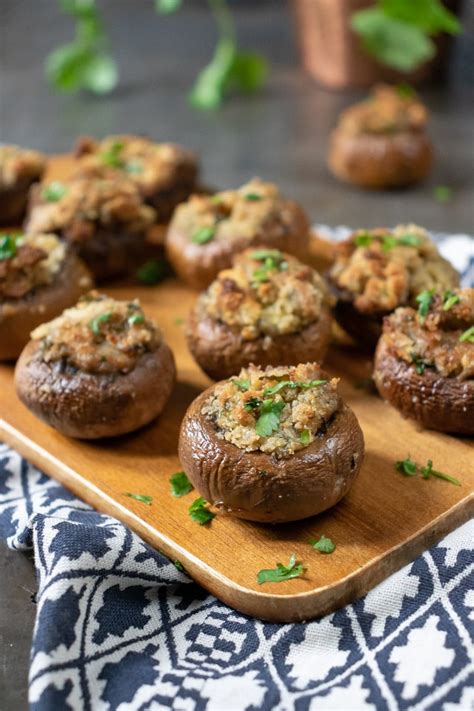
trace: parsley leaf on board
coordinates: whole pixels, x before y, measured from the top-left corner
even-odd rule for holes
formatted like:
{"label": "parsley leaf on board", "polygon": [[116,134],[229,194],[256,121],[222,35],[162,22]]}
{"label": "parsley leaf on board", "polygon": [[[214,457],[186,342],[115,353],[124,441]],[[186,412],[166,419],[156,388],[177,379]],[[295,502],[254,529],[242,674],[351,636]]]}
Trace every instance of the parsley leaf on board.
{"label": "parsley leaf on board", "polygon": [[446,204],[450,202],[453,198],[454,192],[452,188],[446,185],[438,185],[433,188],[433,196],[437,202],[442,204]]}
{"label": "parsley leaf on board", "polygon": [[336,546],[330,538],[323,535],[318,539],[314,539],[309,541],[310,545],[316,550],[324,554],[329,554],[333,552],[336,548]]}
{"label": "parsley leaf on board", "polygon": [[204,525],[208,523],[215,517],[215,513],[214,513],[207,508],[208,502],[202,497],[198,497],[190,506],[188,510],[190,516],[192,520],[196,522],[200,525]]}
{"label": "parsley leaf on board", "polygon": [[419,471],[424,479],[428,479],[432,477],[438,478],[444,480],[457,486],[461,486],[461,482],[456,478],[442,472],[433,469],[433,464],[432,460],[428,460],[426,467],[419,467],[409,456],[404,460],[400,460],[395,463],[395,469],[406,476],[412,477],[417,475]]}
{"label": "parsley leaf on board", "polygon": [[176,497],[181,497],[187,494],[194,489],[193,485],[192,485],[184,471],[179,471],[174,474],[170,477],[171,491],[172,495]]}
{"label": "parsley leaf on board", "polygon": [[280,582],[301,576],[304,571],[303,563],[298,563],[296,559],[296,554],[292,554],[290,557],[289,564],[286,566],[280,563],[276,563],[276,569],[262,569],[257,574],[257,580],[258,584],[263,584],[269,582]]}
{"label": "parsley leaf on board", "polygon": [[395,467],[397,471],[407,476],[416,476],[417,470],[417,466],[415,462],[411,460],[410,455],[404,460],[400,460],[396,462]]}
{"label": "parsley leaf on board", "polygon": [[128,492],[124,495],[147,505],[151,505],[154,497],[147,495],[140,494]]}

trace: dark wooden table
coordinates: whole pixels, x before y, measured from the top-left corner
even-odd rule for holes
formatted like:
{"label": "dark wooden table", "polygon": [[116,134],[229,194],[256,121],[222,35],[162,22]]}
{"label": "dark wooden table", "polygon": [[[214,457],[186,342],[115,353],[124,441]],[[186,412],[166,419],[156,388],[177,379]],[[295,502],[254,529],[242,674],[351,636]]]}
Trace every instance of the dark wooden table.
{"label": "dark wooden table", "polygon": [[[410,220],[440,231],[474,232],[474,87],[471,80],[474,63],[474,6],[467,2],[466,35],[457,41],[449,81],[445,86],[428,88],[422,92],[432,111],[431,131],[438,155],[434,172],[427,183],[410,191],[374,194],[339,185],[327,172],[324,161],[328,134],[340,109],[359,97],[361,92],[333,93],[320,88],[299,70],[290,17],[283,0],[243,4],[236,10],[242,45],[264,51],[272,63],[272,74],[266,90],[252,98],[230,100],[219,113],[199,113],[189,108],[184,98],[196,71],[212,53],[213,27],[207,13],[195,5],[168,19],[155,16],[152,0],[105,0],[101,3],[122,73],[121,87],[110,97],[99,99],[87,96],[55,96],[43,80],[42,63],[49,50],[72,37],[71,20],[59,14],[55,3],[35,0],[0,0],[0,140],[28,145],[50,152],[68,152],[78,134],[102,135],[122,131],[146,133],[159,140],[173,140],[191,146],[201,154],[206,181],[217,186],[235,186],[255,175],[276,181],[289,194],[302,202],[315,222],[372,227]],[[0,710],[26,708],[28,657],[35,607],[30,598],[36,587],[32,561],[21,553],[12,553],[0,542]],[[449,205],[441,205],[433,199],[433,186],[445,183],[453,188],[454,198]]]}

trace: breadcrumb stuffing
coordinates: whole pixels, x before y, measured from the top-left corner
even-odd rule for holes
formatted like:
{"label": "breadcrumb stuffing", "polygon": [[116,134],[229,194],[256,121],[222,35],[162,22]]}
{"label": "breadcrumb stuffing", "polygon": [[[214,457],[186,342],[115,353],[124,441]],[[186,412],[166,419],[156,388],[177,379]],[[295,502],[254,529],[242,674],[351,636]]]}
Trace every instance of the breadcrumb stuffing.
{"label": "breadcrumb stuffing", "polygon": [[449,262],[442,257],[426,231],[422,227],[412,224],[398,226],[393,229],[360,230],[356,232],[346,241],[338,245],[338,255],[330,273],[330,278],[338,289],[350,296],[359,311],[368,315],[389,312],[402,305],[416,305],[416,295],[427,289],[447,289],[459,286],[459,275]]}
{"label": "breadcrumb stuffing", "polygon": [[[425,317],[412,308],[400,308],[384,320],[383,338],[390,352],[398,358],[410,364],[422,375],[426,368],[434,369],[444,377],[462,380],[474,380],[474,288],[466,288],[433,295],[428,312]],[[472,336],[468,339],[469,329],[472,329]]]}
{"label": "breadcrumb stuffing", "polygon": [[[306,447],[313,441],[342,406],[337,390],[338,378],[329,379],[316,362],[289,367],[268,367],[264,369],[252,365],[243,369],[237,377],[217,384],[202,408],[202,414],[213,423],[218,437],[246,451],[261,451],[279,458],[287,457]],[[261,422],[266,413],[270,413],[270,421]]]}
{"label": "breadcrumb stuffing", "polygon": [[35,289],[52,283],[61,269],[66,256],[66,246],[53,234],[7,235],[11,246],[8,258],[0,260],[0,299],[14,299],[21,298]]}
{"label": "breadcrumb stuffing", "polygon": [[306,326],[318,320],[323,308],[327,308],[333,303],[326,282],[316,271],[289,255],[274,249],[248,249],[237,257],[232,268],[221,271],[217,278],[199,298],[197,308],[200,319],[210,317],[226,324],[240,333],[245,340],[253,340],[262,336],[272,336],[297,332]]}
{"label": "breadcrumb stuffing", "polygon": [[0,188],[7,189],[14,187],[25,182],[32,182],[41,178],[46,166],[46,160],[43,154],[34,150],[22,148],[17,145],[0,145]]}
{"label": "breadcrumb stuffing", "polygon": [[63,361],[73,367],[83,371],[102,374],[118,372],[126,373],[131,371],[135,366],[139,357],[145,353],[155,351],[162,341],[161,331],[153,322],[146,318],[138,300],[130,301],[119,301],[92,291],[88,296],[83,297],[75,307],[65,310],[61,316],[36,328],[31,335],[32,339],[41,342],[40,359],[48,363]]}

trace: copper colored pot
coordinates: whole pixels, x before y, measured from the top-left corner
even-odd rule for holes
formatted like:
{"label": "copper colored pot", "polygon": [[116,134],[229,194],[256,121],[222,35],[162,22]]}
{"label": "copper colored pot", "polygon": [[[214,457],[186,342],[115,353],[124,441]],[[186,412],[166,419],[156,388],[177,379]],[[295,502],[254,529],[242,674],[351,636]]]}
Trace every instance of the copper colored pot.
{"label": "copper colored pot", "polygon": [[[436,41],[438,52],[434,58],[409,75],[399,73],[377,62],[362,47],[358,35],[351,30],[350,19],[353,13],[374,4],[372,0],[292,0],[303,67],[321,83],[332,88],[344,88],[352,86],[368,86],[377,81],[393,81],[408,80],[413,83],[429,79],[439,72],[442,65],[446,63],[451,38],[445,35],[439,36]],[[447,0],[445,4],[454,12],[459,12],[461,0]]]}

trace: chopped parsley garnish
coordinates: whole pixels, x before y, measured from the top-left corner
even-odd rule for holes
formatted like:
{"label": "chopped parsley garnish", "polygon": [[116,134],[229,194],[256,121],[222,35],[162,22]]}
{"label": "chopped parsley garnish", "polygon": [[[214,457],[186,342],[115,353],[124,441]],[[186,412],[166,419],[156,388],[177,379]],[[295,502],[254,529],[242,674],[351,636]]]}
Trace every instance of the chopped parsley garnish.
{"label": "chopped parsley garnish", "polygon": [[251,411],[258,408],[262,405],[262,401],[260,398],[254,397],[250,397],[245,403],[243,408],[247,411]]}
{"label": "chopped parsley garnish", "polygon": [[186,572],[185,569],[184,565],[178,560],[177,559],[173,561],[173,563],[178,571],[184,573]]}
{"label": "chopped parsley garnish", "polygon": [[407,476],[415,476],[417,472],[417,466],[415,462],[411,460],[410,455],[404,460],[400,460],[396,462],[395,467],[397,471]]}
{"label": "chopped parsley garnish", "polygon": [[235,378],[231,380],[233,381],[232,382],[240,391],[244,392],[248,391],[250,387],[250,380],[248,379],[240,379]]}
{"label": "chopped parsley garnish", "polygon": [[137,272],[137,279],[144,284],[149,285],[153,285],[158,283],[163,280],[167,273],[167,266],[165,260],[150,260],[142,265]]}
{"label": "chopped parsley garnish", "polygon": [[329,381],[325,380],[321,380],[299,381],[284,380],[279,382],[275,385],[267,388],[264,391],[264,396],[274,395],[279,392],[286,387],[293,389],[301,388],[302,389],[309,389],[316,386],[325,384]]}
{"label": "chopped parsley garnish", "polygon": [[263,401],[260,410],[260,415],[257,420],[255,428],[258,435],[262,437],[268,437],[279,428],[281,412],[285,406],[285,402],[274,402],[271,398]]}
{"label": "chopped parsley garnish", "polygon": [[0,261],[6,260],[11,258],[15,256],[17,251],[17,247],[16,242],[17,237],[13,235],[9,234],[0,234]]}
{"label": "chopped parsley garnish", "polygon": [[420,357],[415,354],[411,354],[412,362],[415,365],[415,369],[418,375],[423,375],[426,368],[427,367],[431,367],[431,364],[426,362]]}
{"label": "chopped parsley garnish", "polygon": [[260,470],[259,469],[258,474],[260,477],[264,477],[268,476],[268,471],[266,470]]}
{"label": "chopped parsley garnish", "polygon": [[147,505],[151,505],[153,500],[152,496],[128,492],[124,495]]}
{"label": "chopped parsley garnish", "polygon": [[300,443],[306,446],[311,442],[311,432],[309,429],[306,429],[302,430],[299,436]]}
{"label": "chopped parsley garnish", "polygon": [[416,301],[419,305],[418,309],[418,313],[420,318],[420,323],[423,324],[425,320],[432,302],[434,292],[433,288],[429,290],[426,290],[417,295]]}
{"label": "chopped parsley garnish", "polygon": [[215,514],[207,508],[208,503],[203,497],[199,497],[192,503],[188,510],[190,515],[191,519],[196,522],[200,525],[204,525],[210,522],[215,516]]}
{"label": "chopped parsley garnish", "polygon": [[443,311],[447,311],[451,309],[455,305],[460,302],[461,299],[459,295],[450,290],[446,290],[443,295]]}
{"label": "chopped parsley garnish", "polygon": [[443,204],[445,204],[451,201],[453,197],[453,189],[446,185],[439,185],[434,187],[433,192],[433,196],[435,200]]}
{"label": "chopped parsley garnish", "polygon": [[428,460],[426,466],[420,468],[409,456],[404,460],[400,460],[395,463],[395,469],[406,476],[412,477],[417,475],[418,471],[424,479],[428,479],[432,477],[438,478],[453,484],[457,486],[461,486],[461,482],[456,478],[437,470],[433,469],[433,464],[432,460]]}
{"label": "chopped parsley garnish", "polygon": [[142,324],[145,322],[145,318],[143,314],[142,314],[136,313],[138,314],[132,314],[127,320],[129,325],[137,325]]}
{"label": "chopped parsley garnish", "polygon": [[459,338],[459,342],[463,342],[474,343],[474,325],[463,332]]}
{"label": "chopped parsley garnish", "polygon": [[101,159],[104,164],[110,167],[117,168],[124,168],[124,163],[123,159],[121,156],[122,151],[124,147],[124,143],[121,141],[113,141],[109,149],[101,153]]}
{"label": "chopped parsley garnish", "polygon": [[57,202],[61,200],[65,195],[67,193],[68,189],[64,184],[58,181],[53,181],[45,186],[41,192],[42,198],[48,202]]}
{"label": "chopped parsley garnish", "polygon": [[89,322],[89,327],[93,334],[97,336],[101,334],[101,325],[109,320],[112,314],[111,312],[106,312],[101,314],[94,318]]}
{"label": "chopped parsley garnish", "polygon": [[355,236],[355,246],[362,247],[370,246],[373,242],[375,240],[381,241],[383,251],[389,251],[398,246],[408,246],[417,247],[422,244],[422,239],[416,235],[408,233],[404,235],[396,236],[391,234],[377,235],[373,235],[369,232],[364,232]]}
{"label": "chopped parsley garnish", "polygon": [[257,261],[264,261],[267,259],[282,260],[283,256],[280,250],[274,249],[260,249],[252,252],[250,255],[251,258]]}
{"label": "chopped parsley garnish", "polygon": [[139,161],[135,160],[131,160],[126,163],[124,167],[126,172],[130,174],[138,174],[142,172],[143,170],[143,164]]}
{"label": "chopped parsley garnish", "polygon": [[192,238],[192,242],[198,244],[204,244],[212,240],[215,235],[216,230],[216,226],[205,226],[200,228],[193,234]]}
{"label": "chopped parsley garnish", "polygon": [[170,477],[171,491],[172,495],[176,497],[181,497],[189,493],[194,488],[184,471],[179,471],[174,474]]}
{"label": "chopped parsley garnish", "polygon": [[257,580],[258,584],[263,584],[269,582],[280,582],[301,576],[304,571],[303,563],[297,563],[296,554],[292,554],[290,557],[289,564],[286,566],[280,563],[276,563],[276,569],[262,569],[257,574]]}
{"label": "chopped parsley garnish", "polygon": [[324,554],[330,554],[334,552],[336,546],[331,539],[323,535],[318,539],[314,539],[309,541],[310,545],[316,550]]}
{"label": "chopped parsley garnish", "polygon": [[263,196],[257,193],[249,192],[244,195],[244,199],[248,201],[261,201],[263,198]]}
{"label": "chopped parsley garnish", "polygon": [[288,262],[284,259],[284,255],[279,250],[273,249],[264,249],[260,250],[257,250],[251,253],[251,258],[264,263],[254,271],[252,277],[255,282],[259,283],[268,281],[270,272],[275,271],[283,271],[288,269]]}

